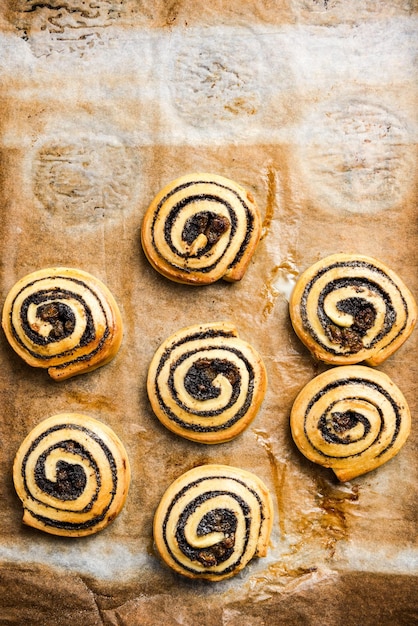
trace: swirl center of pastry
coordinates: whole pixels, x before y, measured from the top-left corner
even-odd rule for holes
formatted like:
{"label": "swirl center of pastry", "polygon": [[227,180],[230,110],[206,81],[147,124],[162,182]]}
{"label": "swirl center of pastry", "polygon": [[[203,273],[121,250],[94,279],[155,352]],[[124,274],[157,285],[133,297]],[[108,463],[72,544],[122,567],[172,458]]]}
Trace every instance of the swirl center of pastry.
{"label": "swirl center of pastry", "polygon": [[59,340],[70,335],[74,331],[76,323],[76,319],[74,314],[70,307],[61,302],[50,302],[39,306],[37,310],[37,316],[44,324],[39,327],[39,334],[45,334],[50,341]]}
{"label": "swirl center of pastry", "polygon": [[213,567],[228,560],[234,552],[235,541],[238,525],[237,512],[224,506],[219,506],[206,510],[211,500],[223,495],[220,491],[207,494],[203,494],[187,506],[180,517],[176,532],[176,539],[181,550],[190,560],[199,562],[205,568]]}
{"label": "swirl center of pastry", "polygon": [[223,385],[227,380],[232,388],[239,382],[240,377],[238,369],[234,364],[223,359],[210,359],[202,358],[193,363],[185,375],[184,386],[187,392],[193,397],[199,400],[208,400],[216,398],[220,396]]}
{"label": "swirl center of pastry", "polygon": [[323,312],[318,309],[318,316],[322,321],[326,336],[332,345],[339,346],[353,354],[357,353],[372,342],[376,334],[376,329],[387,329],[394,320],[393,309],[390,302],[386,301],[383,294],[379,293],[376,287],[372,289],[370,284],[367,288],[359,282],[353,280],[351,286],[344,280],[332,281],[324,291],[318,303],[319,309],[323,306]]}
{"label": "swirl center of pastry", "polygon": [[337,305],[338,310],[348,314],[352,318],[353,322],[352,328],[356,328],[356,330],[359,334],[363,334],[372,327],[375,321],[377,313],[373,305],[369,303],[366,299],[359,297],[351,297],[339,302],[338,307]]}
{"label": "swirl center of pastry", "polygon": [[214,533],[221,533],[223,537],[222,540],[207,548],[200,550],[197,555],[197,560],[206,567],[215,566],[225,561],[231,556],[234,547],[237,524],[236,516],[233,512],[226,509],[215,509],[210,511],[203,517],[198,526],[197,531],[197,536],[205,536]]}
{"label": "swirl center of pastry", "polygon": [[370,432],[370,425],[366,417],[358,411],[349,409],[341,411],[331,411],[327,417],[322,417],[318,425],[325,440],[330,443],[349,444],[355,440],[359,440]]}
{"label": "swirl center of pastry", "polygon": [[36,484],[43,492],[60,500],[65,501],[71,501],[75,500],[81,496],[85,489],[87,484],[87,479],[85,471],[82,465],[73,461],[59,459],[48,462],[46,454],[42,454],[37,460],[34,471]]}
{"label": "swirl center of pastry", "polygon": [[221,237],[231,227],[230,220],[225,216],[216,214],[210,211],[202,211],[191,216],[186,220],[182,232],[182,240],[190,247],[189,254],[194,255],[200,251],[204,253],[217,243]]}

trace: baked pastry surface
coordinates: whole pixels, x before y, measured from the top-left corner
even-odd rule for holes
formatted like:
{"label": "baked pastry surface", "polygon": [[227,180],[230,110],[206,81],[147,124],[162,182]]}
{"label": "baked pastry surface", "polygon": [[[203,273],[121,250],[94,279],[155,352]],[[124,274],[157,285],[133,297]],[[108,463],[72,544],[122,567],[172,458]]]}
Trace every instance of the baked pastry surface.
{"label": "baked pastry surface", "polygon": [[144,217],[141,234],[143,250],[152,266],[159,272],[171,280],[182,283],[197,285],[210,284],[222,278],[228,281],[238,281],[243,277],[261,236],[261,216],[252,195],[237,183],[222,176],[205,173],[195,173],[178,178],[164,187],[152,201]]}
{"label": "baked pastry surface", "polygon": [[23,523],[51,534],[72,537],[79,537],[93,534],[106,527],[119,514],[126,500],[130,481],[130,465],[124,446],[113,430],[104,424],[86,415],[73,413],[65,413],[49,417],[36,426],[25,438],[15,456],[13,474],[15,488],[24,508]]}
{"label": "baked pastry surface", "polygon": [[267,385],[267,374],[261,358],[254,348],[239,337],[233,323],[219,322],[191,326],[180,330],[163,342],[154,355],[149,368],[147,382],[148,395],[154,412],[160,421],[173,432],[188,439],[209,444],[226,442],[240,434],[256,416],[264,397]]}
{"label": "baked pastry surface", "polygon": [[242,469],[225,465],[202,465],[187,472],[172,483],[163,495],[154,517],[154,537],[156,546],[163,561],[176,572],[190,578],[200,578],[217,581],[234,576],[245,567],[252,558],[266,556],[273,519],[273,508],[270,494],[265,484],[254,474]]}
{"label": "baked pastry surface", "polygon": [[290,424],[293,438],[300,451],[309,459],[318,464],[332,469],[340,481],[347,481],[381,466],[397,454],[409,436],[411,425],[411,415],[406,399],[400,390],[388,376],[379,370],[360,365],[334,367],[311,380],[299,393],[291,409]]}
{"label": "baked pastry surface", "polygon": [[317,359],[326,363],[346,365],[364,362],[370,365],[378,365],[394,353],[409,337],[416,323],[417,315],[417,306],[412,294],[397,274],[378,260],[363,255],[337,254],[325,258],[313,265],[300,276],[290,298],[290,316],[295,331],[301,340]]}
{"label": "baked pastry surface", "polygon": [[5,300],[2,317],[2,325],[6,336],[11,346],[20,357],[31,366],[47,369],[50,376],[55,380],[63,380],[95,369],[108,363],[118,352],[122,340],[123,326],[118,306],[108,288],[99,280],[87,272],[75,268],[55,267],[36,271],[20,279],[9,292]]}

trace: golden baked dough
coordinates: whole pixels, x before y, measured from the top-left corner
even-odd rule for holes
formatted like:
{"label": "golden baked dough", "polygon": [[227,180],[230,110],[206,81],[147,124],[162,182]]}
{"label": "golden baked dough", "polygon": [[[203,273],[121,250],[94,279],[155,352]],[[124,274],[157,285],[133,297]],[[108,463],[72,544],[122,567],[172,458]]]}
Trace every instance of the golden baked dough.
{"label": "golden baked dough", "polygon": [[28,365],[47,369],[50,376],[56,380],[63,380],[95,369],[108,363],[116,354],[121,344],[123,331],[121,316],[117,305],[111,293],[103,283],[89,273],[76,269],[60,267],[58,268],[46,268],[32,273],[19,280],[8,293],[3,308],[2,325],[7,338],[12,348]]}
{"label": "golden baked dough", "polygon": [[154,355],[148,371],[147,388],[152,408],[159,420],[171,431],[188,439],[209,444],[214,444],[228,441],[242,432],[256,416],[264,397],[267,385],[266,370],[260,357],[252,346],[240,339],[233,324],[222,322],[191,326],[180,330],[163,342]]}
{"label": "golden baked dough", "polygon": [[234,576],[247,565],[252,557],[266,557],[273,520],[273,509],[271,497],[266,486],[256,475],[241,469],[225,465],[203,465],[190,470],[178,478],[164,493],[154,517],[154,538],[157,549],[164,562],[178,573],[190,578],[200,578],[217,581]]}
{"label": "golden baked dough", "polygon": [[345,365],[365,362],[370,365],[378,365],[395,352],[410,335],[416,323],[417,309],[415,301],[409,290],[398,276],[381,262],[366,256],[346,254],[336,254],[319,261],[301,275],[290,298],[290,315],[295,332],[317,359],[327,363]]}
{"label": "golden baked dough", "polygon": [[116,435],[109,427],[94,419],[82,414],[70,413],[55,415],[41,422],[30,432],[21,445],[16,455],[13,468],[14,487],[24,506],[23,523],[54,535],[77,537],[93,534],[106,527],[119,514],[126,500],[130,481],[130,465],[124,446]]}
{"label": "golden baked dough", "polygon": [[411,425],[411,416],[406,400],[399,389],[386,374],[366,366],[353,365],[333,368],[321,374],[312,380],[301,390],[292,407],[290,421],[292,436],[299,450],[311,461],[332,469],[340,481],[348,481],[380,466],[396,455],[408,437]]}
{"label": "golden baked dough", "polygon": [[197,173],[178,178],[163,188],[151,203],[144,217],[142,228],[142,247],[149,261],[156,270],[173,281],[196,285],[202,285],[212,283],[222,278],[228,281],[238,281],[243,277],[260,238],[261,232],[261,217],[252,195],[235,182],[221,176],[204,173]]}

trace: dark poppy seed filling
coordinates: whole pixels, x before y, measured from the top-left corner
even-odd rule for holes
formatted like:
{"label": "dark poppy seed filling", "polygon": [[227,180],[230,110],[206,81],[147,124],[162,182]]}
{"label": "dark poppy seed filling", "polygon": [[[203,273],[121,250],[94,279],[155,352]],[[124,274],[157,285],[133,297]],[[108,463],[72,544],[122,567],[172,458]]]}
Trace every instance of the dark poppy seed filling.
{"label": "dark poppy seed filling", "polygon": [[[229,230],[229,240],[233,237],[237,228],[237,219],[233,207],[217,196],[206,194],[200,194],[185,198],[173,207],[164,224],[164,232],[166,242],[174,254],[185,259],[193,257],[201,258],[208,254],[215,243],[219,240],[220,236]],[[193,254],[179,251],[172,241],[171,233],[174,223],[182,211],[190,204],[197,201],[203,201],[207,202],[220,203],[227,208],[229,214],[229,218],[224,224],[224,230],[218,233],[218,238],[213,237],[213,242],[208,241],[206,245]],[[205,214],[201,212],[187,221],[183,230],[183,240],[188,243],[186,236],[190,239],[197,230],[198,218],[203,218]],[[208,223],[205,228],[209,231],[213,230],[216,214],[211,212],[206,212]],[[216,263],[198,269],[207,272],[216,267]],[[221,230],[219,220],[218,222],[218,230]]]}
{"label": "dark poppy seed filling", "polygon": [[110,507],[110,504],[101,514],[94,517],[89,520],[82,523],[54,520],[50,518],[31,512],[31,515],[42,523],[46,526],[53,528],[64,530],[73,531],[79,531],[86,530],[90,528],[94,528],[96,526],[106,518],[107,512]]}
{"label": "dark poppy seed filling", "polygon": [[187,220],[182,233],[182,239],[190,245],[195,241],[200,234],[203,234],[207,240],[208,246],[213,246],[230,227],[230,222],[225,216],[217,215],[211,212],[206,211],[197,214]]}
{"label": "dark poppy seed filling", "polygon": [[359,335],[364,335],[372,327],[375,322],[376,316],[376,311],[373,305],[368,302],[367,299],[359,297],[353,297],[340,301],[337,305],[338,310],[351,315],[353,318],[353,327]]}
{"label": "dark poppy seed filling", "polygon": [[[378,285],[368,280],[353,278],[343,278],[330,281],[322,291],[318,299],[318,305],[317,314],[328,338],[333,342],[353,353],[357,352],[363,348],[362,338],[373,325],[376,319],[376,311],[373,305],[365,298],[360,295],[342,300],[337,304],[337,309],[352,316],[353,322],[349,328],[342,328],[337,325],[324,313],[324,301],[331,292],[346,287],[353,287],[358,289],[360,294],[365,288],[374,293],[385,303],[385,317],[381,330],[374,338],[370,344],[373,345],[380,341],[390,330],[396,320],[396,313],[392,305],[389,295]],[[305,316],[308,316],[305,309]]]}
{"label": "dark poppy seed filling", "polygon": [[[213,358],[205,358],[203,359],[197,359],[188,371],[185,377],[184,384],[186,391],[193,397],[199,400],[205,400],[217,398],[221,393],[220,389],[212,384],[215,379],[218,375],[224,376],[230,383],[234,390],[230,400],[232,404],[238,396],[240,388],[240,374],[238,369],[235,364],[230,362],[225,359]],[[170,376],[170,387],[175,395],[173,376]],[[180,363],[184,358],[174,365],[173,368]]]}
{"label": "dark poppy seed filling", "polygon": [[[390,403],[395,417],[395,424],[392,436],[389,442],[379,454],[379,456],[386,453],[394,444],[398,436],[401,424],[401,411],[396,401],[387,390],[377,383],[371,380],[359,378],[342,378],[323,387],[319,392],[315,394],[307,405],[304,417],[304,432],[312,447],[318,454],[332,458],[341,458],[341,456],[335,457],[325,453],[313,444],[306,427],[307,421],[310,413],[315,411],[315,404],[329,392],[341,388],[340,399],[358,401],[356,400],[368,401],[366,395],[351,397],[349,389],[349,385],[359,385],[374,391]],[[317,416],[317,425],[325,441],[345,445],[352,443],[347,432],[360,422],[363,426],[363,439],[370,431],[370,426],[366,417],[358,412],[348,410],[341,414],[331,412],[332,408],[336,403],[335,401],[326,407],[323,413]],[[380,417],[380,427],[372,444],[378,441],[385,429],[385,416],[377,401],[369,401],[371,405]],[[358,456],[364,452],[360,451],[352,456]],[[337,434],[340,430],[341,435]]]}
{"label": "dark poppy seed filling", "polygon": [[212,384],[214,380],[219,372],[217,365],[216,358],[213,362],[208,359],[199,359],[191,367],[186,374],[184,381],[185,388],[189,395],[199,400],[218,398],[221,392],[220,389]]}
{"label": "dark poppy seed filling", "polygon": [[[88,345],[95,337],[95,331],[93,317],[90,309],[86,307],[85,302],[82,297],[68,290],[64,290],[57,287],[52,290],[41,290],[28,296],[23,302],[20,311],[21,326],[25,333],[32,343],[39,345],[46,345],[60,340],[71,335],[75,328],[76,324],[76,316],[69,305],[65,301],[71,299],[77,300],[83,306],[86,317],[86,328],[80,340],[80,346]],[[37,314],[39,318],[50,323],[51,329],[47,336],[43,336],[32,329],[28,322],[28,309],[31,304],[38,305],[37,310]]]}
{"label": "dark poppy seed filling", "polygon": [[61,450],[83,459],[93,468],[100,487],[100,473],[96,463],[87,450],[76,441],[66,440],[52,446],[43,452],[37,459],[34,471],[35,473],[35,481],[41,491],[61,500],[75,500],[82,494],[87,484],[87,480],[85,470],[81,464],[59,460],[56,465],[56,480],[52,481],[46,478],[45,464],[50,453],[54,450]]}
{"label": "dark poppy seed filling", "polygon": [[208,211],[204,211],[196,214],[187,219],[182,232],[182,240],[191,245],[197,239],[199,235],[204,234],[208,244],[199,251],[199,257],[207,253],[214,244],[218,242],[221,237],[230,227],[230,221],[224,216]]}
{"label": "dark poppy seed filling", "polygon": [[[174,347],[187,343],[191,341],[202,340],[219,337],[231,338],[235,336],[231,331],[224,331],[217,329],[204,329],[188,335],[182,338],[177,341]],[[162,357],[161,362],[165,361],[170,355],[170,353],[173,348],[171,350],[167,350],[164,356]]]}
{"label": "dark poppy seed filling", "polygon": [[[362,423],[364,430],[364,437],[370,432],[370,424],[365,416],[357,411],[349,410],[342,412],[337,411],[333,412],[330,408],[326,415],[322,415],[319,420],[318,427],[325,441],[342,445],[348,445],[353,441],[349,433],[357,424]],[[380,414],[383,420],[383,416],[380,410]]]}
{"label": "dark poppy seed filling", "polygon": [[199,400],[204,400],[218,398],[221,392],[220,389],[212,384],[216,377],[221,374],[228,380],[234,389],[233,399],[235,400],[239,393],[240,385],[240,373],[236,366],[225,359],[213,358],[215,359],[203,358],[197,360],[188,371],[185,377],[184,384],[186,391],[193,397]]}
{"label": "dark poppy seed filling", "polygon": [[39,318],[47,322],[52,326],[48,337],[49,340],[59,340],[68,336],[73,332],[76,324],[76,318],[70,307],[61,302],[42,305],[38,308],[37,314]]}
{"label": "dark poppy seed filling", "polygon": [[35,470],[35,480],[37,485],[46,493],[64,501],[77,499],[83,492],[87,483],[86,475],[81,465],[65,462],[67,461],[58,461],[56,467],[56,481],[50,481],[45,478],[43,465],[40,459]]}
{"label": "dark poppy seed filling", "polygon": [[[200,521],[197,530],[197,536],[202,536],[216,532],[220,532],[224,535],[223,539],[215,544],[205,548],[190,546],[186,539],[184,532],[188,517],[196,511],[201,504],[212,498],[222,494],[222,492],[206,492],[185,507],[178,521],[175,536],[179,547],[185,556],[191,561],[197,561],[205,567],[213,567],[229,559],[233,553],[235,542],[235,535],[237,527],[237,520],[236,515],[233,511],[223,508],[216,508],[205,514]],[[240,499],[240,505],[248,517],[249,509],[244,502]]]}

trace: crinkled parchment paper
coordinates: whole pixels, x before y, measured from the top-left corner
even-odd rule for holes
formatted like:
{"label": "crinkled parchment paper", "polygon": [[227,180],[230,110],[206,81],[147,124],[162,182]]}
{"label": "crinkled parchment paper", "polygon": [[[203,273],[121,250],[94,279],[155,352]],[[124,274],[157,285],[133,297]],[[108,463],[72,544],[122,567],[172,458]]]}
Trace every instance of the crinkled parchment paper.
{"label": "crinkled parchment paper", "polygon": [[[413,433],[397,457],[378,470],[345,484],[338,484],[332,473],[303,459],[291,441],[288,423],[291,404],[301,387],[321,370],[292,332],[288,316],[288,296],[299,273],[321,257],[337,252],[357,252],[377,257],[397,271],[417,297],[417,103],[418,5],[416,0],[211,0],[48,0],[2,0],[0,11],[1,298],[26,273],[51,265],[71,265],[93,273],[107,284],[120,304],[125,326],[122,348],[112,363],[90,374],[55,384],[45,372],[26,366],[0,337],[0,468],[0,609],[2,624],[143,625],[161,624],[247,626],[271,624],[358,625],[417,623],[417,587],[417,332],[381,367],[402,389],[412,409]],[[85,412],[111,426],[127,447],[133,474],[128,501],[118,519],[100,534],[78,540],[49,536],[21,525],[22,509],[13,488],[11,471],[14,454],[29,430],[47,416],[64,411]],[[269,376],[269,389],[258,416],[245,433],[230,443],[209,447],[182,440],[164,429],[152,414],[145,391],[146,369],[157,346],[170,334],[189,324],[233,320],[240,334],[262,354]],[[214,584],[183,580],[161,564],[154,551],[151,530],[153,513],[165,488],[182,472],[204,462],[234,464],[257,473],[270,486],[275,502],[275,523],[268,557],[253,561],[237,578]],[[264,220],[263,238],[241,283],[219,283],[200,288],[173,284],[151,269],[140,247],[139,230],[143,214],[154,195],[171,179],[193,171],[212,171],[238,181],[255,195]]]}

